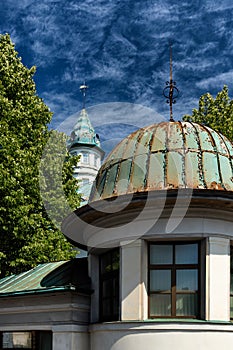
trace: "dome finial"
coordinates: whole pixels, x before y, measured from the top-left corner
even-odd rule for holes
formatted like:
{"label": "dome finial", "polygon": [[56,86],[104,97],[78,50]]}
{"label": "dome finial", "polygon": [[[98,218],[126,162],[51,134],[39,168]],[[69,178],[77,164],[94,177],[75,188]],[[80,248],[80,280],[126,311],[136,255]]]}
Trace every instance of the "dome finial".
{"label": "dome finial", "polygon": [[[179,93],[179,91],[176,86],[176,82],[174,80],[173,82],[172,73],[172,44],[171,42],[169,43],[170,49],[170,81],[167,81],[166,84],[167,85],[164,89],[163,91],[163,95],[167,98],[167,103],[169,103],[170,107],[170,121],[174,121],[173,116],[173,104],[176,103],[176,98],[178,97]],[[169,89],[169,92],[166,91]]]}
{"label": "dome finial", "polygon": [[83,109],[85,109],[86,101],[86,92],[88,88],[88,87],[85,82],[84,80],[83,86],[82,84],[80,87],[80,92],[82,93],[83,97]]}

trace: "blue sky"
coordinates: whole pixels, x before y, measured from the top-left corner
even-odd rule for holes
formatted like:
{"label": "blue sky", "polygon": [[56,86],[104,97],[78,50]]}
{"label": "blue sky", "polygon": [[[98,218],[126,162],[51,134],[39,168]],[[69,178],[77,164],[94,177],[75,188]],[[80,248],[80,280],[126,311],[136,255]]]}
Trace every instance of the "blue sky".
{"label": "blue sky", "polygon": [[[69,127],[76,117],[68,118],[81,110],[82,102],[79,87],[85,79],[90,88],[87,99],[88,107],[101,106],[95,116],[89,115],[104,141],[114,137],[121,138],[132,129],[121,125],[128,124],[136,126],[148,125],[161,119],[168,119],[169,109],[162,94],[165,83],[169,78],[169,41],[173,41],[174,78],[181,93],[174,108],[174,118],[178,120],[186,113],[190,113],[197,106],[200,95],[208,91],[214,95],[221,90],[224,84],[228,84],[230,96],[233,96],[233,0],[198,0],[194,1],[172,0],[81,0],[19,0],[6,0],[1,2],[0,33],[9,33],[24,64],[30,67],[36,64],[37,70],[35,77],[38,93],[54,113],[51,127],[59,128],[61,123],[68,119]],[[147,117],[143,118],[141,113],[124,114],[124,109],[127,104],[137,104],[144,107]],[[109,108],[110,113],[114,110],[115,103],[123,103],[123,120],[119,120],[112,112],[103,118],[103,110]],[[149,111],[155,111],[155,117]]]}

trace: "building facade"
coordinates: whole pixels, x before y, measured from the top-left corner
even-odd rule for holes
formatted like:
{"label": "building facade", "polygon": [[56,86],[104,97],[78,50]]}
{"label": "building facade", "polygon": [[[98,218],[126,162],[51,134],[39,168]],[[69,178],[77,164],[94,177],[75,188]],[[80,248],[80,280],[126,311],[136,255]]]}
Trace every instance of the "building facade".
{"label": "building facade", "polygon": [[198,124],[186,122],[169,122],[152,125],[137,131],[120,142],[107,158],[99,170],[90,196],[89,203],[79,208],[64,220],[62,229],[67,238],[89,253],[87,258],[77,259],[72,262],[60,262],[55,265],[37,267],[34,271],[0,281],[0,329],[2,337],[2,348],[17,348],[21,341],[20,348],[46,350],[138,350],[143,348],[147,350],[195,350],[215,350],[231,348],[233,341],[233,290],[231,286],[233,282],[233,251],[232,247],[233,235],[233,176],[233,145],[225,137],[209,128]]}
{"label": "building facade", "polygon": [[169,122],[154,125],[141,129],[130,135],[117,146],[108,157],[98,173],[95,188],[92,192],[89,205],[79,209],[64,221],[63,229],[66,236],[88,250],[89,272],[92,282],[93,293],[91,297],[90,336],[90,349],[97,350],[156,349],[165,350],[198,349],[210,349],[229,348],[233,341],[231,281],[233,222],[232,216],[233,202],[232,160],[233,152],[232,144],[225,137],[209,128],[194,123],[182,122]]}

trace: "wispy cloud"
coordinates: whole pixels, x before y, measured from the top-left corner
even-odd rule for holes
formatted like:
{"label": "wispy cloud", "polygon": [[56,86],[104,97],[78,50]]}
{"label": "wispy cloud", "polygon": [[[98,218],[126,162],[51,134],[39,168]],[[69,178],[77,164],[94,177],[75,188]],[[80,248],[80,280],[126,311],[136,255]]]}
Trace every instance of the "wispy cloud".
{"label": "wispy cloud", "polygon": [[[81,109],[81,97],[78,93],[79,86],[85,78],[90,88],[88,99],[88,106],[102,104],[106,102],[125,102],[143,105],[154,110],[160,115],[168,116],[168,107],[162,95],[165,81],[169,79],[169,41],[173,41],[173,76],[181,92],[179,100],[174,108],[175,115],[179,120],[183,114],[188,113],[197,106],[199,96],[207,90],[216,93],[225,83],[233,90],[232,78],[233,22],[233,4],[231,0],[216,1],[210,0],[187,1],[183,0],[129,1],[88,0],[84,1],[70,0],[24,0],[20,1],[6,0],[1,5],[1,14],[0,31],[10,33],[18,51],[28,66],[37,65],[38,69],[36,77],[38,92],[54,113],[52,127],[58,127],[62,121]],[[141,118],[141,124],[149,124],[158,120],[150,112],[148,119],[136,116],[135,123]],[[116,118],[116,111],[108,106],[109,114],[105,113],[101,123]],[[120,119],[122,123],[131,123],[134,116],[127,113]],[[95,113],[94,120],[99,121],[100,117]]]}
{"label": "wispy cloud", "polygon": [[196,84],[198,87],[206,89],[210,89],[214,87],[215,88],[222,89],[223,85],[228,85],[232,87],[233,83],[233,70],[226,72],[216,75],[216,76],[203,79]]}

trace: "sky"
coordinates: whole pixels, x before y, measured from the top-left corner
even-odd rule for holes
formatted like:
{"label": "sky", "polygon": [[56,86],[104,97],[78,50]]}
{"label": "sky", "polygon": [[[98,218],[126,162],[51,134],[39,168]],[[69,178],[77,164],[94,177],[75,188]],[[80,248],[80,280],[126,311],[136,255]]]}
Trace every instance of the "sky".
{"label": "sky", "polygon": [[169,77],[169,42],[172,42],[173,54],[173,78],[176,82],[180,93],[174,108],[174,118],[181,121],[183,114],[190,114],[193,108],[197,108],[199,97],[208,91],[214,96],[223,88],[224,84],[228,85],[230,97],[233,95],[233,0],[197,0],[193,1],[175,0],[40,0],[3,0],[0,5],[0,34],[9,33],[23,62],[27,67],[36,66],[37,71],[34,77],[38,94],[54,113],[50,127],[69,133],[73,126],[82,107],[82,97],[78,87],[85,82],[89,86],[86,103],[89,116],[107,150],[115,143],[136,128],[169,119],[169,108],[163,95],[165,84]]}

